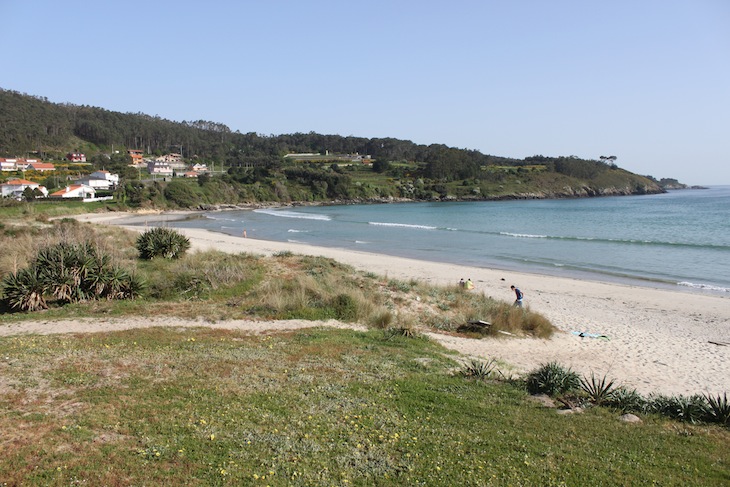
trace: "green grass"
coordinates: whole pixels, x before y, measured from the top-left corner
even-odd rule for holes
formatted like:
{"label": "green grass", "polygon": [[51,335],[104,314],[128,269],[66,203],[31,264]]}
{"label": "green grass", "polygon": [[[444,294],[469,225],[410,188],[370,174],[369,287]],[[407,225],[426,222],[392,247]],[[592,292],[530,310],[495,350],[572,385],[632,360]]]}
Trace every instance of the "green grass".
{"label": "green grass", "polygon": [[642,425],[624,425],[609,409],[595,408],[567,418],[527,400],[525,391],[509,385],[470,379],[454,371],[457,363],[437,345],[423,338],[407,338],[378,331],[363,332],[323,329],[253,336],[231,331],[201,329],[179,330],[156,328],[94,335],[20,336],[0,339],[0,425],[1,431],[0,481],[10,485],[363,485],[727,485],[730,432],[717,427],[679,424],[648,415]]}

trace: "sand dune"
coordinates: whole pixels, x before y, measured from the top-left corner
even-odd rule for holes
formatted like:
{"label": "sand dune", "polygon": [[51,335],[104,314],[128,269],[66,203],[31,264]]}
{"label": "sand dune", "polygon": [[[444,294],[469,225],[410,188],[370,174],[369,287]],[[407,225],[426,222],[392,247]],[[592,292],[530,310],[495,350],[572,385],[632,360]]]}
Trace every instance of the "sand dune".
{"label": "sand dune", "polygon": [[[469,339],[430,333],[432,337],[447,347],[478,358],[496,358],[508,364],[517,372],[526,372],[547,361],[557,361],[583,374],[607,375],[644,394],[655,392],[670,394],[720,393],[730,391],[730,297],[623,285],[420,261],[361,252],[242,238],[195,229],[183,229],[194,249],[252,253],[268,255],[281,251],[329,257],[357,268],[400,279],[414,279],[437,285],[456,283],[461,278],[471,278],[476,287],[474,291],[511,302],[514,298],[509,286],[514,283],[524,291],[526,305],[549,318],[561,331],[549,340],[508,338],[502,339]],[[94,214],[77,217],[82,221],[125,225],[127,214]],[[217,323],[212,326],[258,329],[287,326],[286,322],[239,322],[235,323]],[[17,324],[0,330],[0,334],[40,331],[42,326]],[[157,323],[185,326],[210,324],[170,319]],[[572,331],[604,334],[608,339],[580,337]],[[55,331],[75,329],[72,322],[63,326],[53,325]],[[291,322],[290,327],[309,326],[306,322]]]}

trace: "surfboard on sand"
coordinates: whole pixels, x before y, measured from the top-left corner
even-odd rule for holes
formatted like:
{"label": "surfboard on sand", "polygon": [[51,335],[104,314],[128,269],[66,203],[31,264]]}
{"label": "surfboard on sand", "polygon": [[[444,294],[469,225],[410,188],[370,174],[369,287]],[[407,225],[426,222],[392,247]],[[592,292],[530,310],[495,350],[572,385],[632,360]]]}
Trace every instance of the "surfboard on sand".
{"label": "surfboard on sand", "polygon": [[610,338],[606,335],[595,333],[584,332],[578,331],[572,331],[571,333],[575,335],[579,336],[583,338],[587,337],[588,338],[596,338],[600,339],[609,340]]}

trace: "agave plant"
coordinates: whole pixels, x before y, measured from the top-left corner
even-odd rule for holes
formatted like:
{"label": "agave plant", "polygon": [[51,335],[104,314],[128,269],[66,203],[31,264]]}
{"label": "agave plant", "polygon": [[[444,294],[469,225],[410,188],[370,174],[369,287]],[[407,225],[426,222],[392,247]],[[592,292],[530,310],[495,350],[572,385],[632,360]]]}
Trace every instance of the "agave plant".
{"label": "agave plant", "polygon": [[705,393],[704,397],[707,402],[707,407],[706,414],[709,421],[715,422],[725,426],[730,426],[730,404],[727,398],[727,393],[724,393],[721,397],[720,395],[714,396]]}
{"label": "agave plant", "polygon": [[158,257],[162,257],[168,259],[176,259],[182,257],[186,251],[190,248],[190,242],[188,238],[174,230],[168,228],[156,227],[141,234],[136,241],[136,246],[140,254],[140,258],[148,260]]}
{"label": "agave plant", "polygon": [[590,380],[584,377],[580,379],[581,388],[588,396],[591,402],[597,405],[600,405],[604,403],[609,399],[614,387],[614,380],[607,381],[607,377],[604,375],[600,380],[593,372],[591,374]]}
{"label": "agave plant", "polygon": [[147,287],[147,284],[142,277],[141,277],[133,273],[128,275],[127,279],[122,285],[120,291],[123,299],[135,299],[141,296]]}
{"label": "agave plant", "polygon": [[461,373],[465,376],[483,380],[492,377],[495,373],[497,364],[495,359],[491,359],[485,362],[477,359],[473,359],[466,363]]}
{"label": "agave plant", "polygon": [[4,294],[4,298],[11,309],[22,311],[34,311],[48,308],[46,301],[44,297],[45,289],[39,277],[35,265],[26,269],[22,269],[16,273],[12,273],[5,276],[2,283]]}
{"label": "agave plant", "polygon": [[105,298],[110,299],[120,299],[138,297],[145,285],[140,279],[130,276],[126,270],[113,265],[109,256],[101,254],[93,244],[87,243],[78,244],[62,242],[39,250],[29,268],[22,270],[16,274],[10,274],[3,279],[4,297],[11,309],[31,311],[47,308],[46,296],[52,296],[61,303],[66,303]]}
{"label": "agave plant", "polygon": [[622,386],[612,390],[606,400],[605,404],[618,409],[623,412],[628,412],[641,413],[646,411],[647,400],[635,389],[629,389]]}
{"label": "agave plant", "polygon": [[581,384],[580,376],[569,368],[566,368],[556,362],[551,362],[542,365],[537,369],[529,374],[527,378],[527,387],[529,392],[533,394],[543,393],[552,396],[565,393],[579,388]]}
{"label": "agave plant", "polygon": [[671,418],[690,423],[697,423],[707,416],[707,403],[705,397],[700,395],[684,396],[683,395],[675,396],[656,395],[650,397],[648,403],[648,408],[651,412],[655,412]]}

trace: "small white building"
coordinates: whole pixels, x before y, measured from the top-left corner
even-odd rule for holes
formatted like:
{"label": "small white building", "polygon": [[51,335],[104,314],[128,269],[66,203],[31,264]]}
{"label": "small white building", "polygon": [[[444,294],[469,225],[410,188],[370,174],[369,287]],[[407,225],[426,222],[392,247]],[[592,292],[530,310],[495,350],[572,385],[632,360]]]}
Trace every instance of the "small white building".
{"label": "small white building", "polygon": [[119,183],[119,174],[113,174],[108,171],[104,170],[99,170],[90,174],[89,176],[94,179],[103,179],[108,181],[115,185]]}
{"label": "small white building", "polygon": [[0,158],[0,170],[5,171],[16,171],[17,169],[17,159],[12,158]]}
{"label": "small white building", "polygon": [[76,184],[74,185],[68,186],[63,189],[50,194],[49,197],[54,198],[96,198],[96,190],[92,187],[87,185],[81,184]]}
{"label": "small white building", "polygon": [[150,161],[147,166],[148,172],[151,174],[156,174],[166,176],[172,176],[173,172],[172,167],[168,163],[156,161]]}
{"label": "small white building", "polygon": [[12,179],[0,186],[3,197],[11,197],[17,199],[21,199],[26,188],[37,189],[42,193],[44,197],[48,195],[48,190],[43,186],[34,182],[22,179]]}

